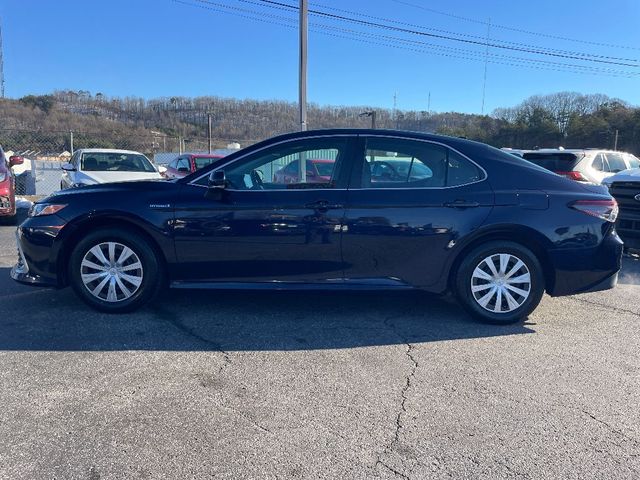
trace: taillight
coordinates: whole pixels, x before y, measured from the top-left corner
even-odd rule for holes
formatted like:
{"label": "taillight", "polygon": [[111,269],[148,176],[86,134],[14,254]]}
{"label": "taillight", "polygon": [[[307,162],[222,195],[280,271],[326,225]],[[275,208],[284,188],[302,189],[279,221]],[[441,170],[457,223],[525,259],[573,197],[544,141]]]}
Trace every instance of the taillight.
{"label": "taillight", "polygon": [[570,207],[574,209],[582,212],[591,216],[599,218],[612,223],[616,221],[618,215],[619,209],[618,205],[615,199],[609,200],[579,200],[570,204]]}
{"label": "taillight", "polygon": [[576,171],[557,171],[553,173],[563,176],[572,180],[579,181],[588,181],[580,172]]}

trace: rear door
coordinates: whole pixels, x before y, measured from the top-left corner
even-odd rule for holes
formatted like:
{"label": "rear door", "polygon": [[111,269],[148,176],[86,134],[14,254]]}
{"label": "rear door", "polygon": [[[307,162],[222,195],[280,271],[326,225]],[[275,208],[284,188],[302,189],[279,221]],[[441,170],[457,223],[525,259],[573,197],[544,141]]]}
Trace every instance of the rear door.
{"label": "rear door", "polygon": [[476,164],[448,146],[432,142],[381,136],[364,136],[359,143],[359,161],[355,163],[348,197],[343,238],[343,255],[346,281],[356,283],[409,284],[419,286],[433,285],[441,279],[450,250],[458,240],[480,226],[489,214],[494,203],[494,194],[486,178],[486,173]]}

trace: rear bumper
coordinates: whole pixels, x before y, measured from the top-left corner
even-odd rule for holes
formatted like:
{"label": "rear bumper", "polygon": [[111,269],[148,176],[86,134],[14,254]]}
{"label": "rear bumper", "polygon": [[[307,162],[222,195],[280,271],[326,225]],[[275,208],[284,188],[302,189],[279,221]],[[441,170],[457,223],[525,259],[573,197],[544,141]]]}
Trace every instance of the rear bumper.
{"label": "rear bumper", "polygon": [[548,289],[548,293],[553,296],[559,296],[598,291],[609,289],[615,287],[622,260],[623,248],[623,243],[613,228],[604,238],[600,244],[593,248],[571,249],[560,249],[550,251],[549,256],[554,270],[552,286]]}

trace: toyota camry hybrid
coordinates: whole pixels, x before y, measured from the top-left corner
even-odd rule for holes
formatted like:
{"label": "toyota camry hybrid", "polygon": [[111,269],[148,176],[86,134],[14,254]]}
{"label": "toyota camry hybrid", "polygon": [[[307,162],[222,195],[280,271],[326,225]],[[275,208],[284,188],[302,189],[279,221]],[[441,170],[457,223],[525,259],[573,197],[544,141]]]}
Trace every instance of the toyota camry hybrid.
{"label": "toyota camry hybrid", "polygon": [[[10,273],[17,282],[61,288],[70,285],[87,304],[106,312],[128,312],[148,302],[164,287],[222,289],[347,289],[368,290],[419,289],[436,293],[453,292],[471,315],[496,324],[521,320],[536,308],[544,292],[557,296],[614,288],[624,247],[614,228],[618,207],[605,188],[572,181],[493,147],[464,139],[409,132],[355,129],[310,131],[284,135],[253,145],[184,178],[170,181],[140,181],[78,187],[58,192],[35,204],[17,232],[18,261]],[[306,167],[322,160],[323,182],[307,174]],[[280,173],[290,165],[299,170],[286,181]]]}

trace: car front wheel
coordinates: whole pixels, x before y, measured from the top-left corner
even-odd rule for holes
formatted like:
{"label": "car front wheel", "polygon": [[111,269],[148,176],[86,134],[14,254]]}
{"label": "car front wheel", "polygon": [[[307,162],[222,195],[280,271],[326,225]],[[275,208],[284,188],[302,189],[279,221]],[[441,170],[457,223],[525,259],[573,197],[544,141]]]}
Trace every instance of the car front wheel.
{"label": "car front wheel", "polygon": [[510,242],[490,242],[476,248],[465,257],[458,270],[456,280],[457,295],[467,311],[476,318],[489,323],[506,324],[515,322],[527,317],[538,305],[544,292],[544,277],[542,267],[535,255],[526,247]]}
{"label": "car front wheel", "polygon": [[72,286],[81,299],[91,306],[101,311],[112,313],[128,312],[137,309],[153,298],[158,292],[162,284],[162,270],[155,253],[146,240],[136,233],[126,230],[105,230],[96,231],[88,235],[79,242],[72,251],[69,266],[70,270],[69,275]]}

